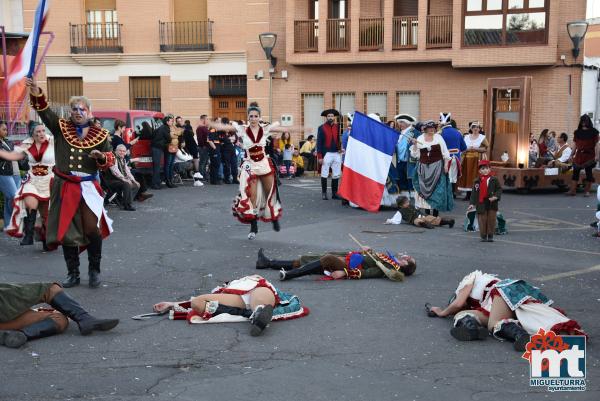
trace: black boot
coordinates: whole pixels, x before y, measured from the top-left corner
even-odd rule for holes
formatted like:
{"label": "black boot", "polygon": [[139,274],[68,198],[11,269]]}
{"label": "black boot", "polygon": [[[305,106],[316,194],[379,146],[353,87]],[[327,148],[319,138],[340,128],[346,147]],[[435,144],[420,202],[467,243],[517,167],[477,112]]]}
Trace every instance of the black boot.
{"label": "black boot", "polygon": [[450,218],[442,218],[440,224],[441,226],[448,225],[451,230],[453,228],[455,224],[455,220]]}
{"label": "black boot", "polygon": [[275,220],[273,221],[272,222],[273,229],[275,232],[279,232],[280,230],[280,225],[278,221],[279,220]]}
{"label": "black boot", "polygon": [[282,268],[279,275],[281,281],[284,281],[303,276],[322,271],[322,268],[320,260],[315,260],[317,261],[310,262],[300,267],[289,270],[285,270],[285,268]]}
{"label": "black boot", "polygon": [[68,275],[66,280],[61,284],[65,288],[70,288],[76,286],[80,284],[79,259],[79,251],[78,247],[74,247],[62,245],[63,253],[66,263],[68,271]]}
{"label": "black boot", "polygon": [[518,322],[510,320],[499,323],[494,331],[494,335],[498,337],[502,338],[514,343],[513,346],[516,351],[523,352],[525,351],[527,343],[530,341],[530,336],[523,328]]}
{"label": "black boot", "polygon": [[97,288],[101,285],[100,274],[100,267],[102,248],[102,237],[98,234],[96,235],[88,237],[89,243],[87,248],[89,267],[88,266],[89,282],[89,288]]}
{"label": "black boot", "polygon": [[325,178],[321,177],[322,196],[323,201],[324,200],[328,200],[327,193],[327,178]]}
{"label": "black boot", "polygon": [[10,348],[18,348],[25,344],[28,341],[40,338],[51,336],[59,333],[55,320],[48,318],[32,324],[20,330],[0,331],[0,344]]}
{"label": "black boot", "polygon": [[256,269],[269,269],[280,270],[278,269],[290,270],[294,268],[294,266],[298,265],[296,261],[292,260],[272,260],[268,258],[264,255],[264,251],[263,248],[259,248],[258,255],[256,265]]}
{"label": "black boot", "polygon": [[173,184],[172,180],[168,179],[164,180],[166,181],[166,186],[169,188],[175,188],[177,187]]}
{"label": "black boot", "polygon": [[487,237],[487,242],[494,242],[493,235],[494,234],[489,234]]}
{"label": "black boot", "polygon": [[36,208],[27,211],[27,215],[24,219],[24,236],[19,245],[33,245],[34,241],[34,229],[37,212]]}
{"label": "black boot", "polygon": [[341,198],[337,195],[338,189],[338,185],[339,179],[332,179],[332,199],[336,200],[340,200]]}
{"label": "black boot", "polygon": [[455,322],[455,326],[451,330],[451,335],[455,338],[460,341],[464,341],[483,340],[487,338],[488,334],[488,330],[479,323],[472,315],[466,315],[459,320]]}
{"label": "black boot", "polygon": [[273,306],[269,305],[259,305],[252,314],[250,318],[251,327],[250,332],[251,336],[258,336],[262,334],[264,330],[268,327],[272,319],[273,313]]}
{"label": "black boot", "polygon": [[258,225],[257,220],[254,220],[250,222],[251,226],[250,232],[248,235],[248,239],[250,240],[254,240],[256,237],[257,232],[258,234]]}
{"label": "black boot", "polygon": [[119,323],[119,319],[99,319],[92,316],[85,310],[76,301],[63,291],[61,291],[48,303],[54,308],[77,323],[81,334],[86,335],[91,334],[93,330],[108,331],[115,327]]}
{"label": "black boot", "polygon": [[212,316],[216,316],[225,313],[232,315],[236,315],[245,317],[250,318],[253,312],[249,309],[242,308],[225,305],[222,304],[217,301],[212,301],[206,304],[206,312],[210,313]]}

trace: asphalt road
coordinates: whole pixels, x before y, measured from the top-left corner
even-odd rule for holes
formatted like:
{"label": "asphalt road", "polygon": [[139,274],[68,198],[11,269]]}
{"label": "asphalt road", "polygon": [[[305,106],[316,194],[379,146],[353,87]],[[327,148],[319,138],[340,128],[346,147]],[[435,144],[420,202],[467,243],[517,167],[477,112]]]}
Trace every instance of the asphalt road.
{"label": "asphalt road", "polygon": [[[229,205],[236,189],[228,185],[197,188],[189,186],[157,191],[154,198],[138,206],[137,213],[108,209],[115,222],[115,233],[105,242],[102,266],[103,288],[91,290],[84,285],[68,291],[98,317],[119,317],[122,323],[111,332],[82,337],[73,323],[63,335],[31,342],[17,350],[0,347],[0,400],[262,400],[541,400],[600,400],[599,355],[594,341],[600,334],[600,240],[592,237],[589,225],[596,207],[594,198],[569,198],[557,193],[521,195],[505,193],[500,208],[507,218],[509,233],[492,243],[480,243],[476,234],[461,231],[466,203],[459,200],[453,214],[459,221],[454,229],[423,230],[404,225],[391,227],[382,224],[393,212],[373,214],[341,207],[338,202],[321,200],[317,180],[285,181],[281,189],[284,211],[281,233],[273,232],[269,225],[261,224],[257,241],[246,240],[247,229],[232,218]],[[424,312],[424,303],[445,304],[461,278],[475,269],[528,280],[541,288],[585,328],[592,338],[587,347],[587,390],[582,393],[551,393],[542,388],[529,387],[529,364],[508,344],[492,339],[472,343],[456,342],[450,335],[451,320],[427,318]],[[153,304],[161,300],[186,299],[191,295],[207,292],[221,282],[254,273],[255,252],[263,246],[272,257],[287,258],[302,254],[353,248],[348,232],[375,249],[404,250],[417,258],[417,274],[400,284],[385,279],[325,282],[311,276],[279,284],[276,271],[263,271],[280,289],[297,294],[311,310],[310,317],[272,324],[263,337],[250,337],[246,323],[191,326],[184,322],[161,318],[140,322],[129,317],[150,311]],[[0,237],[0,282],[17,282],[62,280],[66,274],[61,252],[42,253],[39,246],[23,248],[14,239]],[[556,274],[594,268],[586,272],[557,279]],[[84,279],[87,265],[84,256],[82,263]]]}

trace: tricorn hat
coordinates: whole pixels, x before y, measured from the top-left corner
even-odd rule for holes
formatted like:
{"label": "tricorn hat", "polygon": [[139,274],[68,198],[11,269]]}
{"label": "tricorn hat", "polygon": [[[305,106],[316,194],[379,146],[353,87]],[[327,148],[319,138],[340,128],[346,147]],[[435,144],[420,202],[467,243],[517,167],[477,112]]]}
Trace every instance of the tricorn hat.
{"label": "tricorn hat", "polygon": [[408,114],[399,114],[395,116],[395,120],[398,121],[413,125],[416,121],[416,119],[412,116]]}
{"label": "tricorn hat", "polygon": [[326,117],[329,114],[333,114],[334,116],[338,116],[341,114],[335,109],[326,109],[328,110],[324,110],[321,114],[322,117]]}

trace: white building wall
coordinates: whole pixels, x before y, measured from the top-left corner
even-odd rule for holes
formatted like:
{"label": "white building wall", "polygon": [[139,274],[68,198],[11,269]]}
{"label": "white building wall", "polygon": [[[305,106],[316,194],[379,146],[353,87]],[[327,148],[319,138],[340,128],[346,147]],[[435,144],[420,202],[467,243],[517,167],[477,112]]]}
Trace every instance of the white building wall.
{"label": "white building wall", "polygon": [[[599,70],[584,69],[582,77],[582,89],[581,110],[582,114],[591,114],[592,119],[596,128],[600,128],[600,93]],[[584,65],[592,65],[600,67],[600,58],[590,58],[586,57],[584,60]]]}

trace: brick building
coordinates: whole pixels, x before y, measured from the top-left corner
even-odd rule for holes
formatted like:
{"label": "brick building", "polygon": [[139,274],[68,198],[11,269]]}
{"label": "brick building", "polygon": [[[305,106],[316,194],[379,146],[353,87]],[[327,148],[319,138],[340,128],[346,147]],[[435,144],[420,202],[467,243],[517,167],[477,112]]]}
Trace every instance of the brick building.
{"label": "brick building", "polygon": [[[44,80],[54,101],[65,102],[68,95],[80,92],[91,98],[95,108],[152,108],[194,119],[201,113],[242,118],[247,100],[259,100],[267,119],[292,116],[294,124],[315,127],[322,122],[319,111],[333,106],[344,111],[376,112],[388,119],[399,112],[409,112],[422,119],[434,118],[442,111],[450,111],[463,130],[469,120],[482,120],[495,139],[492,159],[505,150],[518,156],[517,142],[546,127],[558,131],[573,131],[580,113],[581,68],[565,66],[560,55],[565,55],[567,65],[583,61],[573,59],[566,23],[585,18],[586,0],[268,0],[261,2],[239,0],[65,0],[54,2],[47,28],[57,36],[47,58]],[[278,59],[272,82],[272,113],[269,109],[269,64],[257,38],[260,32],[274,32],[279,36],[273,53]],[[24,0],[25,29],[30,27],[36,0]]]}

